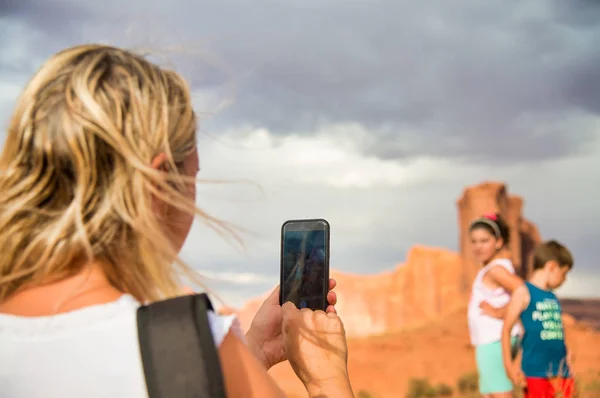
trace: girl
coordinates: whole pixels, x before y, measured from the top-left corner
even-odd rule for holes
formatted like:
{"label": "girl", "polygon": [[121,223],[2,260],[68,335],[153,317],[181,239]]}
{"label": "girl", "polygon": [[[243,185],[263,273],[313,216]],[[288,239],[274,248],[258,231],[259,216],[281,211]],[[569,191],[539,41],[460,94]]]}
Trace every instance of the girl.
{"label": "girl", "polygon": [[[468,319],[471,341],[475,348],[477,365],[479,376],[479,388],[481,396],[485,398],[508,398],[512,396],[513,386],[505,371],[502,358],[501,337],[503,321],[487,314],[484,310],[486,305],[498,308],[503,307],[509,302],[511,293],[524,282],[516,275],[507,246],[509,239],[509,229],[507,225],[498,214],[487,214],[473,221],[470,226],[469,231],[474,256],[482,266],[474,281],[468,309]],[[521,330],[515,327],[512,332],[512,336],[517,336]]]}
{"label": "girl", "polygon": [[[199,166],[196,144],[196,117],[192,108],[188,86],[181,77],[125,50],[99,45],[84,45],[62,51],[47,61],[28,84],[18,102],[9,127],[0,162],[0,390],[3,396],[14,398],[69,397],[105,398],[112,397],[142,398],[148,396],[139,352],[136,311],[140,303],[184,294],[174,262],[190,274],[191,270],[177,258],[196,214],[220,230],[228,228],[195,207],[195,184]],[[343,326],[331,305],[326,312],[299,311],[291,303],[280,307],[276,289],[258,312],[244,344],[236,318],[209,313],[210,327],[218,351],[228,397],[282,397],[282,393],[267,373],[267,368],[287,357],[311,396],[353,397],[347,374],[347,349]],[[324,332],[319,340],[304,330]],[[335,305],[335,295],[330,291],[329,302]]]}

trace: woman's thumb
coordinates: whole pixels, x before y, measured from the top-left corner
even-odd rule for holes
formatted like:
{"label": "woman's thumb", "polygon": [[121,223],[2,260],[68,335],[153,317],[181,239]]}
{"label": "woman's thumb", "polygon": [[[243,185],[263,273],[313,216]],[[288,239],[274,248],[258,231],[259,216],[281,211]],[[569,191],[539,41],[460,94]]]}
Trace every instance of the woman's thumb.
{"label": "woman's thumb", "polygon": [[289,301],[287,301],[282,305],[282,309],[283,317],[284,322],[291,317],[293,317],[298,311],[298,309],[293,302]]}

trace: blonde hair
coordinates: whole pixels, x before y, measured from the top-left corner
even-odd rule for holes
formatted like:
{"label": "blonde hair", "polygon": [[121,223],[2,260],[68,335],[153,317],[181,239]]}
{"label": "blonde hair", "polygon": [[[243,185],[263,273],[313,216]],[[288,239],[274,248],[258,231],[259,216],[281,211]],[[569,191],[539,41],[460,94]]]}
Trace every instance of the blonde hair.
{"label": "blonde hair", "polygon": [[[150,301],[181,294],[179,275],[173,261],[188,275],[194,275],[193,271],[177,257],[177,249],[171,244],[162,221],[152,208],[153,197],[182,211],[197,214],[216,228],[229,229],[226,225],[198,209],[186,191],[196,179],[181,172],[182,164],[196,149],[196,116],[192,107],[189,89],[183,78],[173,71],[163,69],[141,57],[125,50],[102,45],[82,45],[60,52],[46,62],[29,83],[20,97],[10,123],[0,161],[0,303],[23,287],[62,279],[78,273],[89,261],[102,259],[104,271],[115,287],[143,301]],[[151,167],[152,160],[161,153],[166,155],[167,163],[161,171]]]}

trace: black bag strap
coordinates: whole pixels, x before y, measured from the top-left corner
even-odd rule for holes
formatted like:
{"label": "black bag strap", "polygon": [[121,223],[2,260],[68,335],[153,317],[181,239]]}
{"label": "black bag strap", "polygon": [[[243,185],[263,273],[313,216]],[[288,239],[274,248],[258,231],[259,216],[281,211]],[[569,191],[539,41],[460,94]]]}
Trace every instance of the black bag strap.
{"label": "black bag strap", "polygon": [[214,309],[206,293],[178,297],[141,306],[137,311],[138,334],[144,371],[149,398],[222,398],[226,397],[218,353],[213,338],[208,318],[207,311]]}

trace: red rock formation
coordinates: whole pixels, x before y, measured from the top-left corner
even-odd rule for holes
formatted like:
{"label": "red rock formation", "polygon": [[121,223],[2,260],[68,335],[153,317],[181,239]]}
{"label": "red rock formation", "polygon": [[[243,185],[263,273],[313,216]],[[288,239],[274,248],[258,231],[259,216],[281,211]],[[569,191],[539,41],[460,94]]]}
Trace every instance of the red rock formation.
{"label": "red rock formation", "polygon": [[522,216],[523,201],[521,197],[508,195],[505,184],[494,182],[484,182],[484,183],[466,188],[457,203],[460,234],[460,251],[464,266],[463,274],[461,280],[461,292],[466,296],[469,292],[472,281],[480,266],[474,259],[470,250],[468,228],[471,221],[485,213],[494,212],[499,213],[506,221],[510,229],[511,238],[509,243],[512,254],[512,260],[519,274],[525,278],[528,267],[528,259],[535,245],[540,242],[540,236],[536,226]]}
{"label": "red rock formation", "polygon": [[[416,246],[410,250],[406,263],[393,270],[374,275],[354,275],[333,271],[331,276],[339,282],[336,291],[338,298],[337,311],[343,319],[348,336],[355,337],[382,334],[418,326],[450,313],[463,306],[464,302],[458,293],[458,281],[461,274],[461,262],[458,254],[444,249]],[[268,293],[247,303],[239,313],[240,320],[245,330],[250,326],[251,320]]]}
{"label": "red rock formation", "polygon": [[532,271],[531,256],[536,245],[542,241],[542,238],[536,225],[525,219],[522,219],[520,223],[521,252],[521,265],[522,263],[521,276],[526,279]]}

